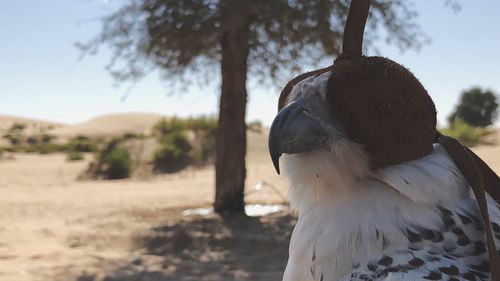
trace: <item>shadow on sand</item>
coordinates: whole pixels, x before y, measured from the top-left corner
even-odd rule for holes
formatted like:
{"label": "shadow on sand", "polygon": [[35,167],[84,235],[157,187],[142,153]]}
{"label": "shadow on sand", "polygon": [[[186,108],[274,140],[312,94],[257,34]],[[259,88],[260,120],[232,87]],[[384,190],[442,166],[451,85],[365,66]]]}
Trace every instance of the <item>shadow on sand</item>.
{"label": "shadow on sand", "polygon": [[108,269],[105,274],[82,274],[75,280],[80,281],[148,281],[181,280],[185,281],[194,280],[220,281],[239,280],[265,281],[281,280],[288,254],[288,244],[293,227],[297,219],[287,214],[274,214],[264,217],[250,217],[242,216],[238,217],[222,218],[216,215],[212,215],[201,217],[185,217],[174,222],[154,227],[137,235],[133,240],[132,258],[125,262],[115,263],[109,272],[110,265],[105,263]]}

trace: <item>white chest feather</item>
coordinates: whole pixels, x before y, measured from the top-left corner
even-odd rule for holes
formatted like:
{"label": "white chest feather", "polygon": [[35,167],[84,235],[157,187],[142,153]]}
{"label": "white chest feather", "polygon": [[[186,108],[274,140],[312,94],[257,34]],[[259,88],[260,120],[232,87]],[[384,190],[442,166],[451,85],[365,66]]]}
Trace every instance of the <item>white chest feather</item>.
{"label": "white chest feather", "polygon": [[[464,204],[464,200],[469,200],[468,185],[443,148],[436,144],[432,154],[416,161],[390,167],[374,173],[368,172],[363,152],[355,145],[338,142],[332,144],[331,151],[316,151],[309,153],[283,156],[284,171],[291,183],[290,196],[292,207],[298,211],[299,218],[291,239],[289,258],[284,277],[285,281],[339,280],[359,265],[380,257],[384,254],[410,248],[412,242],[408,229],[425,229],[425,231],[439,233],[447,227],[443,221],[443,208],[453,210]],[[493,221],[499,221],[497,216]],[[341,159],[338,155],[345,155]]]}

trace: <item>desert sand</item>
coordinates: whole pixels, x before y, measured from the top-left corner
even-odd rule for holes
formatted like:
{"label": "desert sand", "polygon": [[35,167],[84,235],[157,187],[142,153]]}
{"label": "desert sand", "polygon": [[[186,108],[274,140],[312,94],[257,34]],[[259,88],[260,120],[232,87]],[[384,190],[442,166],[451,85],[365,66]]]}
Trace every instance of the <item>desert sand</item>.
{"label": "desert sand", "polygon": [[[59,280],[63,281],[173,280],[280,280],[286,261],[288,241],[295,219],[286,210],[265,217],[222,219],[214,215],[200,216],[182,216],[183,210],[210,206],[214,195],[214,172],[212,167],[190,168],[181,172],[144,179],[136,178],[112,181],[80,181],[76,178],[85,170],[92,156],[87,154],[84,161],[66,162],[66,155],[7,154],[0,159],[0,281]],[[287,191],[286,182],[277,176],[267,154],[267,131],[261,133],[249,132],[247,165],[246,198],[247,203],[272,204],[283,203]],[[53,131],[61,136],[131,131],[116,126],[128,121],[136,131],[144,131],[160,116],[142,115],[144,122],[131,122],[139,115],[122,115],[98,119],[80,125],[58,126]],[[500,172],[500,145],[473,148],[496,172]]]}
{"label": "desert sand", "polygon": [[15,123],[21,123],[27,125],[28,127],[43,128],[55,128],[64,126],[63,124],[54,122],[25,118],[14,116],[0,115],[0,130],[2,131],[9,128],[11,126]]}
{"label": "desert sand", "polygon": [[70,137],[74,137],[80,135],[84,135],[90,137],[106,137],[117,136],[131,132],[139,134],[145,134],[149,133],[154,124],[164,117],[164,116],[158,114],[142,113],[125,113],[123,114],[117,114],[101,116],[79,124],[66,126],[61,126],[50,131],[50,133],[61,138]]}
{"label": "desert sand", "polygon": [[[256,268],[246,270],[235,266],[221,271],[212,268],[204,269],[198,263],[199,256],[185,258],[186,264],[173,257],[183,256],[175,237],[170,240],[168,230],[160,233],[154,229],[174,225],[178,226],[171,231],[174,236],[205,223],[219,238],[213,238],[210,243],[219,243],[219,247],[233,247],[236,240],[228,238],[227,222],[223,222],[215,216],[207,216],[200,220],[193,217],[182,217],[181,212],[186,209],[210,206],[214,196],[214,172],[212,167],[190,169],[174,174],[158,176],[147,179],[134,179],[111,181],[78,181],[77,178],[86,168],[93,155],[86,155],[85,161],[67,162],[64,154],[39,155],[35,154],[7,154],[0,161],[0,280],[174,280],[247,280],[250,276],[247,271],[257,272],[259,263],[246,262]],[[265,204],[282,203],[286,192],[285,186],[277,176],[267,157],[265,133],[249,132],[247,202]],[[142,133],[162,116],[133,114],[100,118],[81,124],[60,127],[50,132],[62,137],[82,134],[96,136],[116,134],[133,131]],[[271,273],[265,272],[262,280],[268,280],[270,274],[279,279],[286,257],[287,237],[283,235],[281,251],[282,261]],[[206,250],[204,264],[214,261],[213,266],[230,265],[219,261],[229,249],[218,251]],[[159,244],[150,250],[157,251],[172,242],[175,249],[163,249],[162,255],[148,253],[149,242]],[[257,220],[251,221],[234,222],[236,231],[249,223],[254,229]],[[283,214],[273,218],[264,218],[264,220],[275,220],[288,225],[291,219],[283,220]],[[267,182],[280,190],[280,195],[261,182]],[[165,243],[154,242],[158,239],[168,239]],[[257,185],[263,187],[259,192],[253,188]],[[290,226],[275,231],[289,231]],[[194,267],[200,267],[198,273],[192,271]],[[124,123],[134,125],[129,127],[120,125]],[[208,271],[214,274],[202,277]],[[188,224],[188,220],[195,220],[194,224]],[[242,247],[251,248],[249,242]],[[179,221],[189,225],[179,226]],[[268,225],[278,225],[274,221]],[[168,256],[171,260],[159,257]],[[185,251],[189,255],[194,251]]]}

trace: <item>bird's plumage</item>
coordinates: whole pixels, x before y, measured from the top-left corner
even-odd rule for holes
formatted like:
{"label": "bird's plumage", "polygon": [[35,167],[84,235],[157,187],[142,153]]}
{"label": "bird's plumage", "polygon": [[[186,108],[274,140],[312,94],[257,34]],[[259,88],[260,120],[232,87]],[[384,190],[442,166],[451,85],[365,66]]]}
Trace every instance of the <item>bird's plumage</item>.
{"label": "bird's plumage", "polygon": [[[308,78],[295,86],[289,96],[288,104],[300,98],[308,104],[308,117],[320,122],[330,137],[325,148],[290,155],[285,153],[282,158],[283,172],[290,182],[290,200],[292,207],[298,211],[299,218],[291,239],[289,258],[284,277],[284,281],[389,280],[488,280],[490,275],[484,230],[476,201],[470,191],[469,185],[444,148],[438,144],[434,144],[432,153],[416,160],[386,167],[378,170],[372,170],[369,164],[370,160],[362,145],[350,141],[328,111],[322,107],[323,101],[328,93],[325,85],[331,73],[327,72],[317,77]],[[500,245],[500,207],[489,197],[489,212],[497,245]]]}

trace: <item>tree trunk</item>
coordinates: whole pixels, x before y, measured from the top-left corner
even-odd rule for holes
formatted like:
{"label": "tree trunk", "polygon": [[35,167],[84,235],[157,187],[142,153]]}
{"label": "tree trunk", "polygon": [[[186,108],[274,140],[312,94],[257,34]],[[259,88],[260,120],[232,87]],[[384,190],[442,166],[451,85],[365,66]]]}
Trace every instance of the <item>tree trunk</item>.
{"label": "tree trunk", "polygon": [[222,81],[216,150],[216,190],[214,208],[217,213],[225,215],[244,213],[244,188],[246,173],[245,161],[246,149],[246,125],[245,120],[247,96],[246,86],[247,70],[247,62],[249,51],[249,19],[245,8],[246,0],[229,0],[221,2],[222,26],[224,30],[221,40],[221,69]]}

